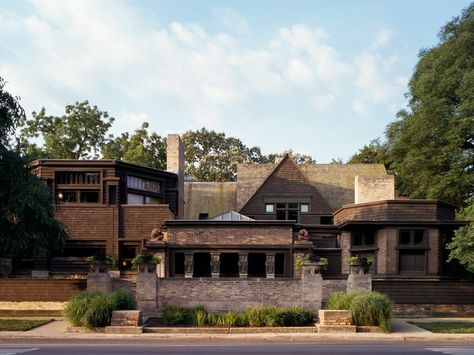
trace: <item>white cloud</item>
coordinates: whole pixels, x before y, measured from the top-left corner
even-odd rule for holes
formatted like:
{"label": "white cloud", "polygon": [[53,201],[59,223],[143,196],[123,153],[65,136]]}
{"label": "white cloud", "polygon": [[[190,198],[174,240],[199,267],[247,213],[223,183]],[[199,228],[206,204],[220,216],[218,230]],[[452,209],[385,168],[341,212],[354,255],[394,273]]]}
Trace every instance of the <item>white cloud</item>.
{"label": "white cloud", "polygon": [[[44,105],[49,109],[60,109],[72,101],[88,99],[117,118],[117,125],[133,131],[145,120],[158,130],[166,119],[171,122],[184,121],[187,128],[203,125],[213,128],[217,126],[225,127],[229,114],[239,107],[255,107],[257,112],[263,112],[260,102],[270,102],[271,109],[296,109],[295,98],[316,112],[344,106],[362,116],[369,117],[377,105],[388,106],[405,81],[396,78],[391,72],[398,58],[394,55],[386,59],[373,53],[363,53],[354,58],[344,58],[331,42],[330,36],[324,29],[298,24],[278,29],[268,41],[256,44],[245,40],[249,27],[244,18],[229,8],[216,9],[214,13],[229,31],[212,34],[200,25],[176,21],[166,25],[144,24],[131,4],[99,1],[60,1],[34,0],[34,15],[20,17],[0,12],[0,41],[10,52],[0,58],[0,70],[8,75],[7,79],[14,81],[28,108],[37,109]],[[384,29],[375,40],[373,50],[388,42],[392,33]]]}
{"label": "white cloud", "polygon": [[390,40],[392,36],[392,31],[391,31],[387,29],[383,29],[378,33],[371,46],[375,49],[380,48],[386,45]]}

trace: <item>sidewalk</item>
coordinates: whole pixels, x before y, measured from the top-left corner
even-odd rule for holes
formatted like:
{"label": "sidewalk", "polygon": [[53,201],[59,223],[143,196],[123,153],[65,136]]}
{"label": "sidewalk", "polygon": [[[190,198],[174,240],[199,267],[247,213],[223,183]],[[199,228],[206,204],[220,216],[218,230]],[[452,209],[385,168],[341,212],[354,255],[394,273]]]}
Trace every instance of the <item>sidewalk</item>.
{"label": "sidewalk", "polygon": [[[4,331],[0,331],[0,339],[11,338],[47,338],[76,339],[147,339],[188,340],[192,339],[211,340],[249,340],[256,339],[268,341],[284,340],[301,341],[372,341],[376,340],[385,341],[455,341],[474,342],[474,334],[448,334],[432,333],[428,331],[407,323],[411,319],[394,319],[392,322],[393,332],[388,334],[384,333],[329,333],[321,334],[309,332],[303,333],[279,333],[275,332],[244,334],[190,334],[182,333],[164,334],[154,333],[132,334],[77,333],[71,333],[67,331],[69,324],[64,318],[59,318],[54,321],[43,326],[24,332],[14,331],[10,332]],[[452,318],[429,319],[424,318],[422,319],[412,319],[418,321],[442,321],[461,320]],[[464,321],[474,321],[471,317],[470,319],[463,318]]]}

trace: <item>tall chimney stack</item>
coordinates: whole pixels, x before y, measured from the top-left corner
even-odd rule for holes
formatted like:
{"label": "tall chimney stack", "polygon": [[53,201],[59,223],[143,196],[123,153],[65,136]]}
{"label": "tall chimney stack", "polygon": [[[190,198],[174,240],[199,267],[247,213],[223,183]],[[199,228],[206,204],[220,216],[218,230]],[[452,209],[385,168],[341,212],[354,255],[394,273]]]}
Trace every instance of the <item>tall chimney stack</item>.
{"label": "tall chimney stack", "polygon": [[168,134],[167,139],[167,171],[175,173],[178,175],[178,212],[176,217],[179,219],[184,217],[184,146],[180,137],[178,134]]}

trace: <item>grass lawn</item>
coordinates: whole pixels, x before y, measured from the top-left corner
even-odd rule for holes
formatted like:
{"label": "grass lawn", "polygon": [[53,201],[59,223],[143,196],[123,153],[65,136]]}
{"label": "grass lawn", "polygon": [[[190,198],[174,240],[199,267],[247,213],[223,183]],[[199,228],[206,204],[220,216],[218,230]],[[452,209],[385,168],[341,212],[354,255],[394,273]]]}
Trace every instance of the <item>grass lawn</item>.
{"label": "grass lawn", "polygon": [[0,319],[0,331],[26,331],[48,323],[53,320],[39,320],[17,319]]}
{"label": "grass lawn", "polygon": [[409,323],[432,332],[435,333],[474,333],[474,322],[409,322]]}

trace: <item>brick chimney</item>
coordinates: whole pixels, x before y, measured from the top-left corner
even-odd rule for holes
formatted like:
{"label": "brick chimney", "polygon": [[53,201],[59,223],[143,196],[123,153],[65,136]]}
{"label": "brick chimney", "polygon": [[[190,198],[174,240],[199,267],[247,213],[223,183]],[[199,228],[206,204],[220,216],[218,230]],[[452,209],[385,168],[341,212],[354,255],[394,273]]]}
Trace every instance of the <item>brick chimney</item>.
{"label": "brick chimney", "polygon": [[175,173],[178,175],[178,212],[176,217],[179,219],[184,217],[184,146],[178,134],[168,134],[167,139],[167,171]]}

